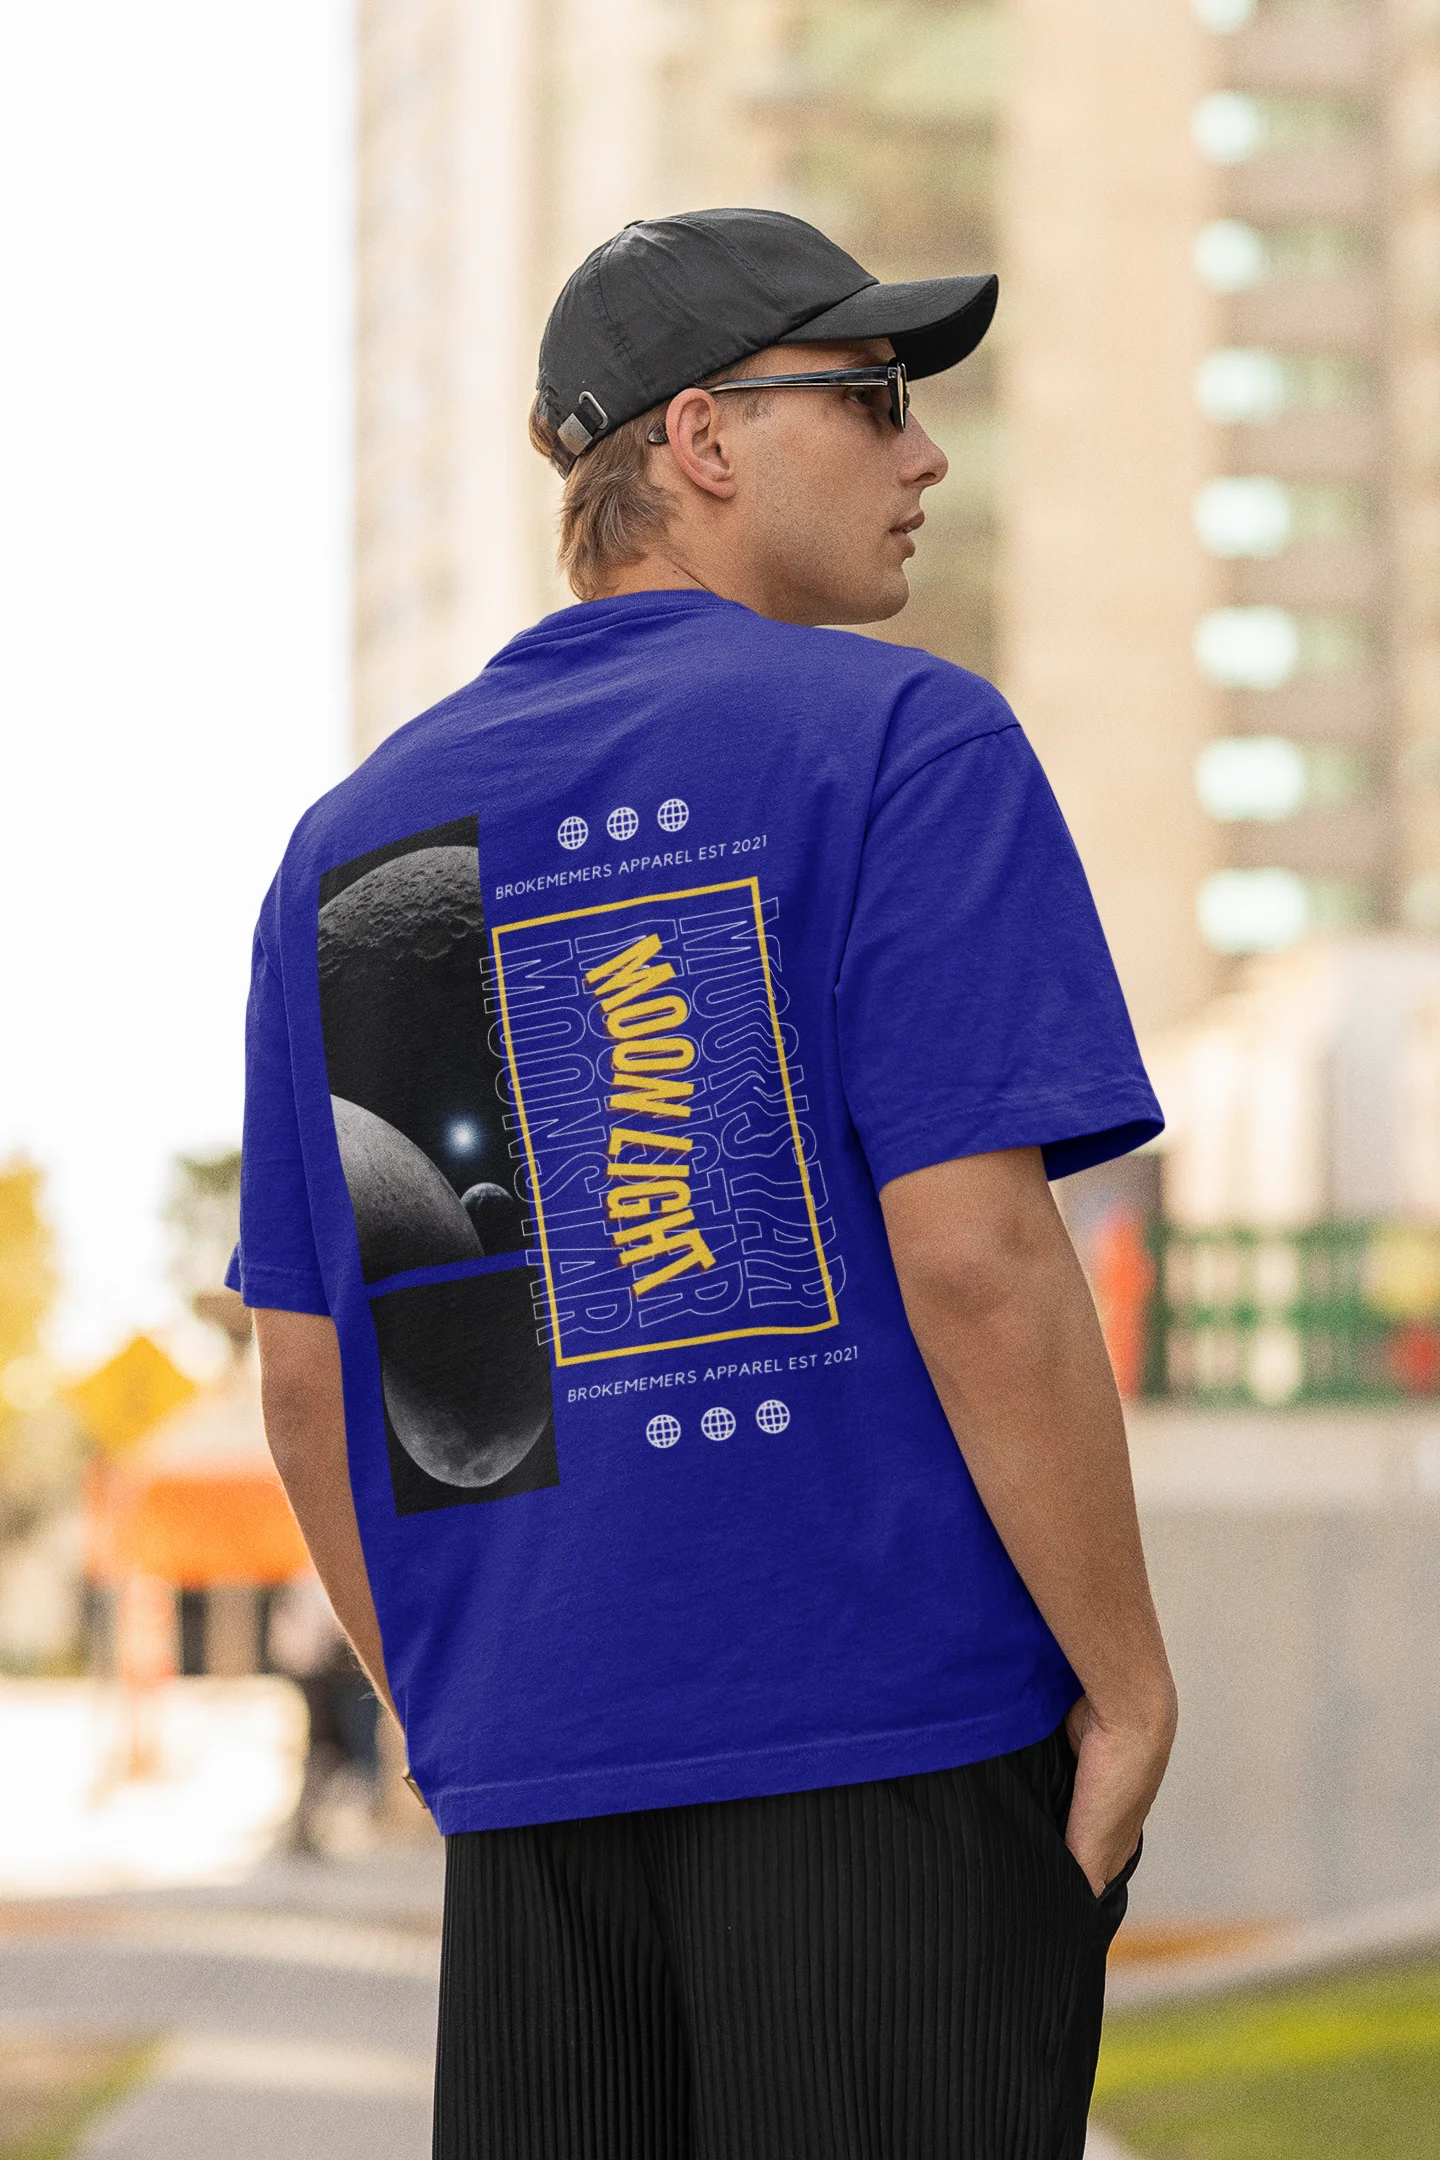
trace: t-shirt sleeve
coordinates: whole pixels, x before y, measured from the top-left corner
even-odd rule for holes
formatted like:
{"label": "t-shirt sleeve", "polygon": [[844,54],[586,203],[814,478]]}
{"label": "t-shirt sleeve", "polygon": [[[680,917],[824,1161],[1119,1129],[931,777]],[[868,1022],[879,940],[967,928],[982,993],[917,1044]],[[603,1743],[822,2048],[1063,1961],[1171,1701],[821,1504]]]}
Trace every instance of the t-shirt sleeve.
{"label": "t-shirt sleeve", "polygon": [[862,851],[854,911],[837,987],[842,1070],[849,1107],[877,1185],[944,1160],[1023,1146],[1041,1146],[1049,1178],[1058,1178],[1125,1153],[1158,1134],[1164,1122],[1147,1078],[1083,869],[1043,771],[1018,725],[1006,723],[939,752],[878,796]]}
{"label": "t-shirt sleeve", "polygon": [[267,947],[264,915],[255,936],[246,1026],[246,1075],[240,1198],[240,1239],[226,1275],[226,1285],[240,1291],[247,1306],[326,1315],[329,1310],[316,1251],[295,1102],[289,1035],[281,975]]}

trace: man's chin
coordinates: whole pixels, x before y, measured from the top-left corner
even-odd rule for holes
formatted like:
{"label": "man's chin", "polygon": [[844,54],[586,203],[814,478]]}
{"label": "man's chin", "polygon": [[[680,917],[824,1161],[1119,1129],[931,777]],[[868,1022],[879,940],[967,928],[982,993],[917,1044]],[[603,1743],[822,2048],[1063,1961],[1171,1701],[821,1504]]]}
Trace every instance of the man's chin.
{"label": "man's chin", "polygon": [[833,614],[826,619],[833,624],[860,625],[888,621],[903,611],[909,602],[911,595],[903,569],[887,573],[862,599],[857,596],[855,604],[843,614]]}
{"label": "man's chin", "polygon": [[904,610],[911,596],[903,569],[890,566],[879,572],[872,581],[843,590],[824,592],[813,590],[795,610],[782,618],[798,624],[833,627],[856,627],[889,620]]}

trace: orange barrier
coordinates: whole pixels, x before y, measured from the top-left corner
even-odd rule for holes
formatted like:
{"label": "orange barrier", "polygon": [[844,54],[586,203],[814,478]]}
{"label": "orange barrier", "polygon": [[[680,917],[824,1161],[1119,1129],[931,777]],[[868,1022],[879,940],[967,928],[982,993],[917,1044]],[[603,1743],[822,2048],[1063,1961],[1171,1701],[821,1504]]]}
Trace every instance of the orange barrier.
{"label": "orange barrier", "polygon": [[137,1573],[159,1578],[179,1589],[201,1589],[224,1584],[275,1585],[306,1571],[311,1563],[278,1477],[250,1466],[189,1471],[170,1467],[118,1466],[97,1462],[91,1465],[86,1479],[87,1571],[94,1580],[118,1581]]}

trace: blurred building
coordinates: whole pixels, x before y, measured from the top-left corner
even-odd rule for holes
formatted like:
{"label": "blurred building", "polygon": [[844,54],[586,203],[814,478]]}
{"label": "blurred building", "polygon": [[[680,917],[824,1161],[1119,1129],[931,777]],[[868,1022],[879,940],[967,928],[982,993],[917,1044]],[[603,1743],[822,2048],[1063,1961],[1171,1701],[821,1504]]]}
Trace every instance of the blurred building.
{"label": "blurred building", "polygon": [[1189,1012],[1213,984],[1214,964],[1196,929],[1195,893],[1223,857],[1224,841],[1194,799],[1194,759],[1219,722],[1191,654],[1195,628],[1215,595],[1214,573],[1191,533],[1191,504],[1208,470],[1209,440],[1192,388],[1210,333],[1208,300],[1190,265],[1190,245],[1211,212],[1212,182],[1191,141],[1190,116],[1209,79],[1206,43],[1182,0],[1011,0],[1002,258],[1007,466],[1002,494],[1006,550],[1002,682],[1039,750],[1078,840],[1141,1032]]}
{"label": "blurred building", "polygon": [[1194,0],[1193,10],[1138,1],[1013,0],[1010,160],[1003,195],[1009,276],[1008,411],[1013,451],[1006,681],[1045,755],[1091,871],[1141,1025],[1165,1024],[1197,1004],[1219,955],[1281,949],[1313,932],[1395,922],[1440,928],[1440,10],[1416,0]]}
{"label": "blurred building", "polygon": [[359,750],[472,673],[519,626],[565,598],[550,567],[556,483],[523,437],[539,329],[558,285],[591,246],[632,217],[714,202],[759,202],[811,215],[885,278],[1002,264],[1005,294],[995,336],[968,367],[921,389],[921,409],[952,458],[952,478],[933,498],[909,611],[878,633],[924,644],[998,676],[1037,742],[1080,842],[1142,1031],[1192,1013],[1223,978],[1224,955],[1278,949],[1314,931],[1396,922],[1440,926],[1440,12],[1414,0],[1011,0],[960,7],[916,0],[528,0],[503,11],[468,0],[367,0],[361,5],[356,730]]}
{"label": "blurred building", "polygon": [[684,0],[666,7],[653,0],[524,0],[499,8],[474,0],[361,0],[359,34],[358,361],[355,662],[356,748],[362,755],[394,727],[470,677],[515,630],[566,598],[551,569],[556,483],[525,437],[540,329],[560,283],[590,248],[633,217],[720,200],[774,200],[778,183],[768,155],[773,126],[756,87],[767,81],[778,7],[770,0]]}
{"label": "blurred building", "polygon": [[[989,5],[956,8],[922,0],[670,0],[528,0],[501,10],[473,0],[361,0],[360,34],[359,345],[356,540],[356,748],[362,754],[391,729],[464,680],[516,629],[567,598],[551,568],[557,483],[524,437],[540,328],[562,281],[594,245],[636,217],[725,202],[787,208],[815,218],[885,278],[994,266],[994,132],[999,88],[998,13]],[[918,565],[915,602],[896,632],[987,670],[993,663],[993,361],[987,356],[925,393],[924,414],[953,459]]]}

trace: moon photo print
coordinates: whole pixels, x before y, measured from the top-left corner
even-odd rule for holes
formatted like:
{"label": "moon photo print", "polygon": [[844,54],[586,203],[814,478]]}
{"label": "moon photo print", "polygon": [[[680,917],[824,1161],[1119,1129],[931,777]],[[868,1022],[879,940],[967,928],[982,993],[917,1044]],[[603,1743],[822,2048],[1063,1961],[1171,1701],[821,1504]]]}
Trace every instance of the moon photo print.
{"label": "moon photo print", "polygon": [[396,1507],[400,1514],[503,1497],[558,1483],[549,1355],[538,1338],[535,1311],[539,1274],[526,1257],[533,1227],[519,1193],[506,1118],[504,1067],[486,994],[486,931],[479,875],[477,819],[471,816],[415,834],[324,873],[317,928],[321,1017],[335,1126],[376,1333]]}

